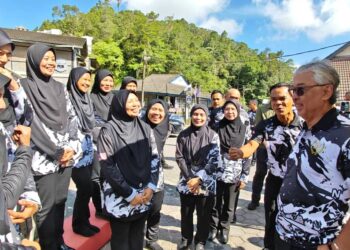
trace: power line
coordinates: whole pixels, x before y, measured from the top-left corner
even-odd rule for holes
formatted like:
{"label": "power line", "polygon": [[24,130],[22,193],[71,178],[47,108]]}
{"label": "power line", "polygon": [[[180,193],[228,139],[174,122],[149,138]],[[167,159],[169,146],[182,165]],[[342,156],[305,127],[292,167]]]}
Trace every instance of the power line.
{"label": "power line", "polygon": [[345,42],[336,44],[323,47],[316,49],[310,50],[299,52],[292,54],[284,55],[276,58],[291,57],[297,55],[298,55],[314,52],[326,49],[333,47],[334,47],[338,46],[343,45],[350,42],[350,41]]}

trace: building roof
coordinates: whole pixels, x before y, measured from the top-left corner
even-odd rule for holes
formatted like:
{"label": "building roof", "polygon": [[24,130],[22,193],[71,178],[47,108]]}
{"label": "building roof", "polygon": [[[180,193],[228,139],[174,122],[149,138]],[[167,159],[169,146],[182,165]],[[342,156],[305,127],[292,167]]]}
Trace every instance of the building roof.
{"label": "building roof", "polygon": [[38,42],[45,43],[50,45],[54,47],[69,48],[75,48],[82,49],[83,52],[87,53],[87,43],[85,38],[64,35],[60,35],[50,34],[38,32],[22,30],[13,29],[1,28],[7,33],[14,43],[25,43],[32,44]]}
{"label": "building roof", "polygon": [[[170,82],[172,82],[180,77],[181,77],[186,81],[180,74],[151,74],[151,75],[145,78],[144,81],[144,92],[151,93],[163,94],[168,95],[185,95],[185,91],[186,87],[182,86],[175,85]],[[142,80],[138,80],[137,86],[137,90],[141,92],[142,84]]]}
{"label": "building roof", "polygon": [[348,42],[346,43],[335,51],[326,57],[325,59],[330,60],[331,60],[336,57],[336,56],[342,52],[350,46],[350,42]]}
{"label": "building roof", "polygon": [[326,57],[325,59],[330,61],[331,65],[335,68],[339,75],[340,79],[340,83],[337,89],[337,100],[340,101],[344,99],[344,96],[346,92],[350,91],[350,42],[347,42],[342,46]]}

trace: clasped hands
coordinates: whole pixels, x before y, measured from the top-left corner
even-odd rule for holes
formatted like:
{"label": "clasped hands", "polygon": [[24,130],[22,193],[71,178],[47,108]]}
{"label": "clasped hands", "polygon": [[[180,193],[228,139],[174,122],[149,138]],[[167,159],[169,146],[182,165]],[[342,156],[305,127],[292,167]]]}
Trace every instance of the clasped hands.
{"label": "clasped hands", "polygon": [[130,205],[135,206],[149,203],[151,201],[153,194],[153,190],[150,188],[146,188],[143,192],[142,194],[137,194],[134,198],[130,203]]}
{"label": "clasped hands", "polygon": [[190,192],[194,194],[199,194],[200,188],[200,186],[202,182],[200,178],[198,177],[194,177],[196,178],[192,178],[188,181],[187,182],[187,186]]}

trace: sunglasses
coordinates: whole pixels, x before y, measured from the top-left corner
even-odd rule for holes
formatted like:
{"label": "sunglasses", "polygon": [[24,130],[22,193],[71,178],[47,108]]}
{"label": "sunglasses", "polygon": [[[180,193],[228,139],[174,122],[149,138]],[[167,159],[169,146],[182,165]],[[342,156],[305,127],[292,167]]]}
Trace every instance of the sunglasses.
{"label": "sunglasses", "polygon": [[329,83],[327,84],[317,84],[309,86],[307,86],[289,87],[289,90],[293,92],[292,93],[297,95],[298,96],[303,96],[307,90],[308,90],[315,87],[319,87],[323,86],[330,85]]}

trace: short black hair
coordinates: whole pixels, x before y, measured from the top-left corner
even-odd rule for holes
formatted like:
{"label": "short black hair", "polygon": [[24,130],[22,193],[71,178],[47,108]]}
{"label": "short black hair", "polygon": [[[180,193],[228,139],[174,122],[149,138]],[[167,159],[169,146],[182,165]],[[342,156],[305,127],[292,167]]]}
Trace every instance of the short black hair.
{"label": "short black hair", "polygon": [[213,90],[211,93],[211,99],[213,95],[216,94],[221,94],[223,98],[223,96],[224,96],[222,92],[219,90]]}
{"label": "short black hair", "polygon": [[286,87],[289,89],[291,85],[288,83],[284,82],[280,82],[280,83],[275,84],[270,87],[269,92],[271,95],[272,90],[277,89],[275,88]]}

